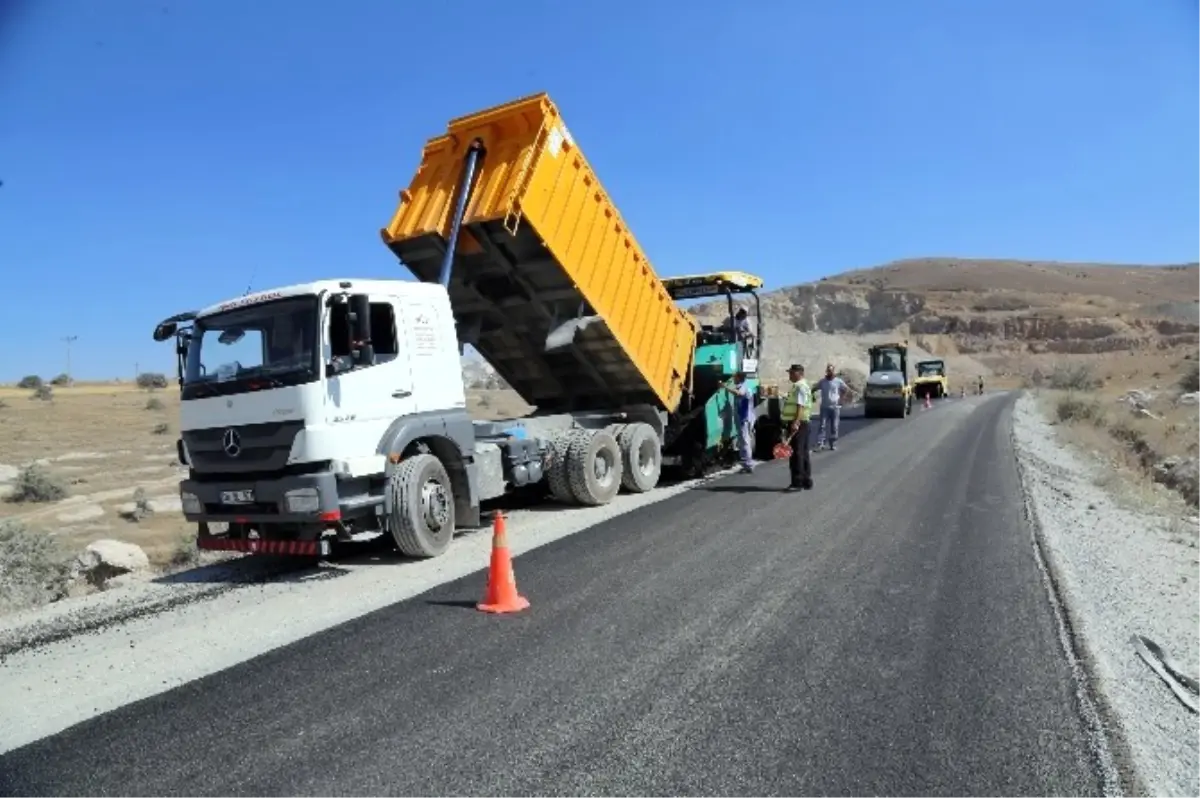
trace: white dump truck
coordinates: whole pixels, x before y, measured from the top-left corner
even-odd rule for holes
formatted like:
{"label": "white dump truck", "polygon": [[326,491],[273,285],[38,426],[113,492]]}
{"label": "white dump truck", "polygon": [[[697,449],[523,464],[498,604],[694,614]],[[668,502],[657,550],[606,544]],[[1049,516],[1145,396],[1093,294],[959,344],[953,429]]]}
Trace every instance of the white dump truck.
{"label": "white dump truck", "polygon": [[[166,319],[153,332],[157,341],[175,340],[182,405],[178,455],[189,471],[180,488],[184,517],[198,525],[200,548],[311,556],[328,555],[333,543],[390,535],[404,555],[436,557],[449,546],[456,527],[480,524],[480,504],[511,490],[540,485],[561,502],[596,506],[611,501],[621,487],[639,493],[656,487],[665,455],[687,459],[733,449],[732,409],[726,394],[716,389],[718,367],[747,368],[739,348],[729,364],[696,363],[698,328],[675,303],[569,137],[548,97],[539,95],[451,122],[449,134],[432,139],[391,223],[381,231],[385,245],[419,281],[350,278],[323,280],[254,293]],[[474,421],[468,416],[459,356],[465,343],[475,346],[536,412],[527,418],[498,422]],[[721,292],[760,284],[732,274],[714,278]],[[551,185],[563,190],[559,200],[547,200]]]}

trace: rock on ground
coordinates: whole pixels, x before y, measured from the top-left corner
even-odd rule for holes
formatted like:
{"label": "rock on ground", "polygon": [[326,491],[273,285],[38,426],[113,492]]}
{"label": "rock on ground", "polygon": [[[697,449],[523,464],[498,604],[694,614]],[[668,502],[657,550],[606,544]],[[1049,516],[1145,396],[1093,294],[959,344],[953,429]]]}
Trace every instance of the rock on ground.
{"label": "rock on ground", "polygon": [[146,501],[147,509],[154,513],[169,513],[173,512],[177,513],[182,512],[181,498],[177,495],[169,495],[152,497]]}
{"label": "rock on ground", "polygon": [[148,558],[144,551],[136,545],[109,539],[92,542],[77,558],[77,571],[91,583],[98,586],[110,579],[130,572],[148,569],[150,565]]}
{"label": "rock on ground", "polygon": [[1196,749],[1198,720],[1134,651],[1129,638],[1136,633],[1150,638],[1194,677],[1200,674],[1200,607],[1196,601],[1198,520],[1127,509],[1096,484],[1102,477],[1101,467],[1056,441],[1055,430],[1039,412],[1034,399],[1027,394],[1018,401],[1013,416],[1013,435],[1027,493],[1036,512],[1047,560],[1068,610],[1080,650],[1111,724],[1121,731],[1130,759],[1121,763],[1133,769],[1148,795],[1200,796],[1200,758]]}

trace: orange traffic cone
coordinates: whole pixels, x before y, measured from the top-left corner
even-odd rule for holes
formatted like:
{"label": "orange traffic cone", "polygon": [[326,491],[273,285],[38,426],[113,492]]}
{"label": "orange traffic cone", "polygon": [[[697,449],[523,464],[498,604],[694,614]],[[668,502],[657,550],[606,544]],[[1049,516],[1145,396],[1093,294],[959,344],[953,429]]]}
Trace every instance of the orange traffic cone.
{"label": "orange traffic cone", "polygon": [[932,407],[930,395],[926,394],[924,398],[924,405],[925,409],[929,409]]}
{"label": "orange traffic cone", "polygon": [[508,613],[522,611],[530,606],[529,601],[518,593],[510,554],[507,546],[505,517],[498,511],[493,514],[493,542],[487,586],[484,599],[477,604],[477,609],[488,613]]}

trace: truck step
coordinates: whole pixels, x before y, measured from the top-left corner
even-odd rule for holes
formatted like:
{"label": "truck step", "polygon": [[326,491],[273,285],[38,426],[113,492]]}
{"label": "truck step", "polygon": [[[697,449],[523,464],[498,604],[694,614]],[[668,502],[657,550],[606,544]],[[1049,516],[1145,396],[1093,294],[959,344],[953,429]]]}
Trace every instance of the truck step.
{"label": "truck step", "polygon": [[331,548],[328,540],[301,541],[297,540],[250,539],[238,539],[219,536],[204,536],[197,539],[197,547],[202,550],[233,551],[255,554],[261,554],[295,556],[328,556]]}

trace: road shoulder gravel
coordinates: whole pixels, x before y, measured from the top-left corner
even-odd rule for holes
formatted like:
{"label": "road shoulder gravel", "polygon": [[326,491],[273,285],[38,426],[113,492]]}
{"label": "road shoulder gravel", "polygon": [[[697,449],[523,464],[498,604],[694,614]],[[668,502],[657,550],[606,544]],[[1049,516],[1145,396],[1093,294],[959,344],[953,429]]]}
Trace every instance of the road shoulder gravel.
{"label": "road shoulder gravel", "polygon": [[1200,720],[1176,699],[1167,685],[1138,657],[1129,639],[1136,633],[1151,638],[1195,677],[1200,661],[1200,610],[1196,599],[1197,552],[1194,533],[1180,541],[1177,518],[1127,509],[1098,485],[1104,467],[1056,440],[1055,429],[1040,412],[1032,395],[1024,394],[1013,411],[1013,441],[1026,492],[1039,533],[1042,552],[1065,606],[1075,641],[1110,728],[1114,752],[1127,778],[1126,789],[1153,795],[1200,796],[1200,757],[1196,748]]}

